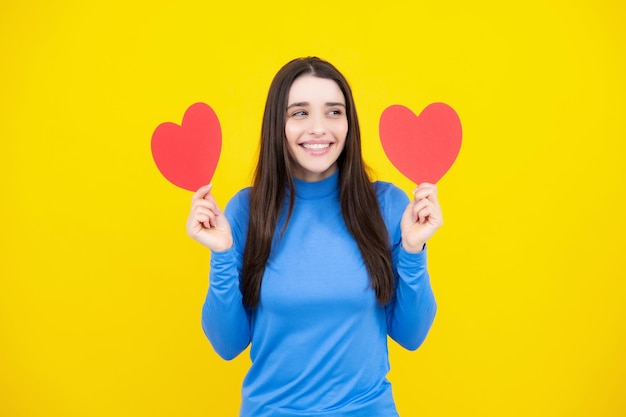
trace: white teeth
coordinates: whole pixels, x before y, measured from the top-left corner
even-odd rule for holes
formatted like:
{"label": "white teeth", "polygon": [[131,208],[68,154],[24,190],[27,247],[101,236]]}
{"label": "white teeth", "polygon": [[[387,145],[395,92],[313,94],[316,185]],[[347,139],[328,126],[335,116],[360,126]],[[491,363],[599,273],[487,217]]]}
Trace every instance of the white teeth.
{"label": "white teeth", "polygon": [[327,143],[325,144],[303,144],[303,147],[310,150],[319,150],[328,148],[331,145]]}

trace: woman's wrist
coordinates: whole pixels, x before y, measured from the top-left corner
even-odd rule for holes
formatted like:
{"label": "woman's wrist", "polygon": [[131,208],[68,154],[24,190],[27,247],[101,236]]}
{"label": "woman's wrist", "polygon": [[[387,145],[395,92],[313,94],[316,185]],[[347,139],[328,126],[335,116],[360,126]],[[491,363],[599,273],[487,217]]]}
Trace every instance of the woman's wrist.
{"label": "woman's wrist", "polygon": [[422,252],[425,248],[425,242],[417,243],[419,244],[409,245],[406,241],[402,241],[401,245],[404,250],[409,253],[413,253],[414,254]]}

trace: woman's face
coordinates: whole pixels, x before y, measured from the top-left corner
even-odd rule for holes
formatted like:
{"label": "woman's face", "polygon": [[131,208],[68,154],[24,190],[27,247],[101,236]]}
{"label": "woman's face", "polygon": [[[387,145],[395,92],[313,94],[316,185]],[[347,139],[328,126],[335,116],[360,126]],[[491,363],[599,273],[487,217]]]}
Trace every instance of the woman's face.
{"label": "woman's face", "polygon": [[286,115],[285,131],[289,152],[295,162],[292,173],[296,178],[310,182],[323,180],[337,171],[337,160],[344,148],[348,129],[348,125],[344,95],[335,81],[310,75],[306,75],[296,79],[292,85],[289,94]]}

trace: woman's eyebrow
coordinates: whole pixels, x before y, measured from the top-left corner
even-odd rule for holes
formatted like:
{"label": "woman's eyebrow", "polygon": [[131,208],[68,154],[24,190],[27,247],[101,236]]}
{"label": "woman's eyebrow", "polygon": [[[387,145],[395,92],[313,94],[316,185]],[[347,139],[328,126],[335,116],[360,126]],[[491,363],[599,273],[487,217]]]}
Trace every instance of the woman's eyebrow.
{"label": "woman's eyebrow", "polygon": [[291,103],[293,104],[288,105],[287,109],[289,109],[293,107],[305,107],[309,105],[309,103],[307,102],[297,102],[295,103]]}
{"label": "woman's eyebrow", "polygon": [[[309,106],[309,102],[297,102],[289,105],[288,104],[287,110],[293,107],[304,107]],[[345,104],[341,102],[328,102],[324,104],[328,107],[339,106],[340,106],[345,108]]]}

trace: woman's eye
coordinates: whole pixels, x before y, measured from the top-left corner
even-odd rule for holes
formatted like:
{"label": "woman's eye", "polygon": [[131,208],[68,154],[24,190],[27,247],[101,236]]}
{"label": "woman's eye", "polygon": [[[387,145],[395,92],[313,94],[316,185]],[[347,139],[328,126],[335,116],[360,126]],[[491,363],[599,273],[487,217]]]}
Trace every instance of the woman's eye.
{"label": "woman's eye", "polygon": [[338,116],[342,114],[342,111],[338,109],[333,109],[335,110],[331,110],[329,113],[334,116]]}
{"label": "woman's eye", "polygon": [[297,117],[306,116],[307,114],[307,112],[303,110],[299,110],[299,111],[294,112],[293,111],[292,116]]}

